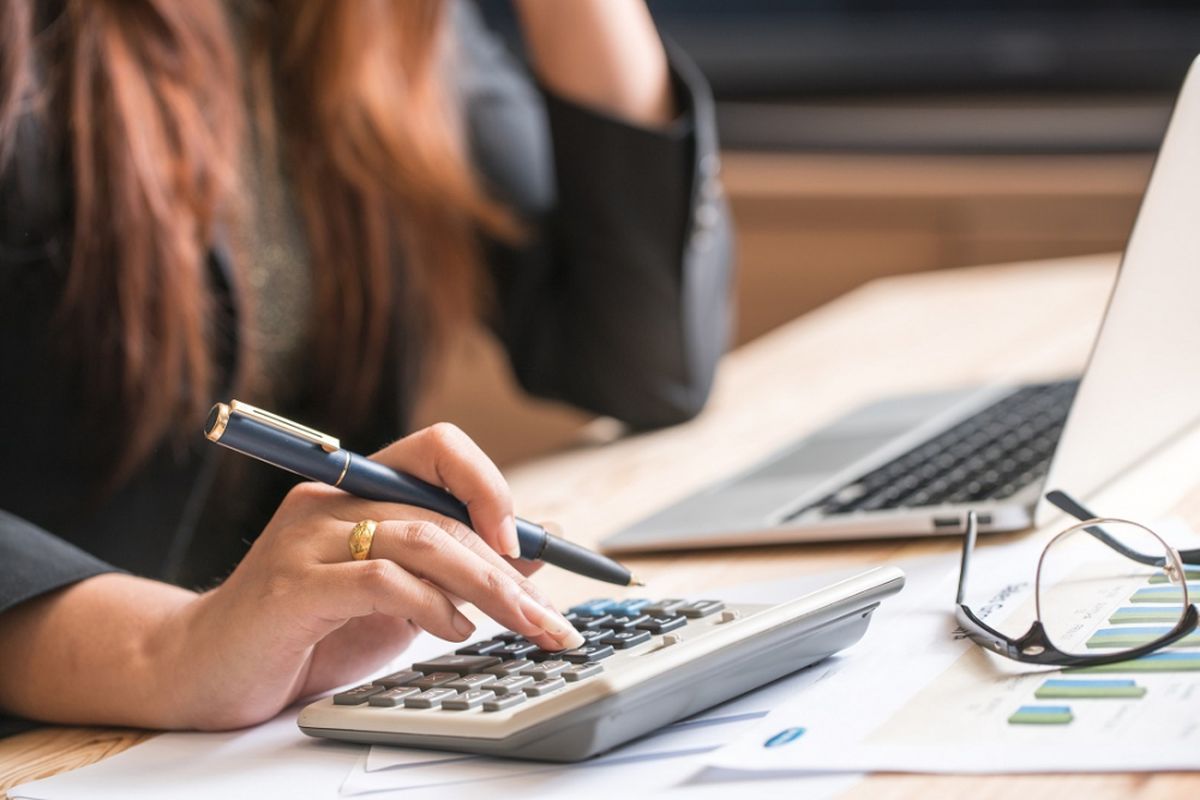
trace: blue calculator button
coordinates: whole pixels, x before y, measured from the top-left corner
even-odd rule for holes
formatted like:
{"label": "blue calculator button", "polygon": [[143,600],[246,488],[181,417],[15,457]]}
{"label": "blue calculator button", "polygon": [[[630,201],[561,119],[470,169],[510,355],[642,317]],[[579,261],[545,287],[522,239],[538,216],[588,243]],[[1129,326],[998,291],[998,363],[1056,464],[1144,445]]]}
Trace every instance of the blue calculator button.
{"label": "blue calculator button", "polygon": [[619,601],[613,606],[605,610],[609,613],[618,616],[638,616],[642,609],[651,604],[651,600],[644,598],[636,598]]}
{"label": "blue calculator button", "polygon": [[594,616],[599,616],[603,614],[610,608],[616,604],[613,599],[593,599],[570,608],[569,611],[579,615]]}

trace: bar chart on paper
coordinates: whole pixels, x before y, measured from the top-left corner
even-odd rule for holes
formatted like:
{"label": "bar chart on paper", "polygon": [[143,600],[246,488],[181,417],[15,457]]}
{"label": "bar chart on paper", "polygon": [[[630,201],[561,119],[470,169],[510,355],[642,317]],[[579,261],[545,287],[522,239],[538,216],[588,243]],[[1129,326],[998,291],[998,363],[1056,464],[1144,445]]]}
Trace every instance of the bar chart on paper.
{"label": "bar chart on paper", "polygon": [[[815,691],[773,714],[761,728],[718,754],[713,764],[728,768],[804,771],[827,769],[949,772],[1127,771],[1200,768],[1200,634],[1192,632],[1169,646],[1134,660],[1074,669],[1050,669],[999,658],[956,636],[947,608],[957,576],[956,571],[922,600],[923,609],[887,621],[890,645],[874,662],[843,671]],[[1146,644],[1173,630],[1182,613],[1182,588],[1159,575],[1140,574],[1108,584],[1092,595],[1073,597],[1063,626],[1069,651],[1101,655]],[[1011,635],[1021,635],[1035,616],[1033,586],[996,584],[979,605],[989,612],[988,622]],[[1032,547],[992,561],[987,570],[994,575],[1021,575],[1038,556]],[[775,729],[804,726],[806,736],[781,749],[763,746]],[[1199,568],[1192,566],[1187,574],[1189,601],[1200,594]]]}

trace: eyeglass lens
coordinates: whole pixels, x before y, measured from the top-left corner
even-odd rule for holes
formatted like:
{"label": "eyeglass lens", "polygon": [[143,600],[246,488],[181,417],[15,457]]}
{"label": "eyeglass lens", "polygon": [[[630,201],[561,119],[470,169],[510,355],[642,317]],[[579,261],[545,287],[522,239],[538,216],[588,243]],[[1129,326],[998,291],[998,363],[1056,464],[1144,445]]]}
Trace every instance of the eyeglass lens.
{"label": "eyeglass lens", "polygon": [[[1182,621],[1189,601],[1183,568],[1176,554],[1157,535],[1140,525],[1120,520],[1101,520],[1077,525],[1056,536],[1045,549],[1038,567],[1037,610],[1047,636],[1058,650],[1073,655],[1109,655],[1143,646],[1167,635]],[[1130,551],[1155,556],[1156,566],[1137,562],[1089,532],[1097,526]]]}

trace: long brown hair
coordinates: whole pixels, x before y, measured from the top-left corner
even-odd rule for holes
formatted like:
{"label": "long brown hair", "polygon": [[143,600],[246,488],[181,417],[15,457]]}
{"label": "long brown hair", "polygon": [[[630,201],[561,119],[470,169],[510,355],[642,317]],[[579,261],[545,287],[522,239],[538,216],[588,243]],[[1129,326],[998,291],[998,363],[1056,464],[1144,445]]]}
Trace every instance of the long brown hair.
{"label": "long brown hair", "polygon": [[[70,258],[61,310],[70,349],[82,365],[96,365],[88,384],[137,420],[138,438],[127,441],[121,469],[130,470],[182,422],[197,419],[211,401],[218,373],[211,280],[206,261],[218,226],[237,222],[239,162],[246,134],[245,99],[252,94],[242,77],[255,65],[242,64],[223,0],[70,0],[48,30],[46,48],[33,35],[34,0],[4,0],[0,16],[0,159],[7,153],[21,105],[34,91],[33,53],[53,52],[45,67],[52,122],[60,123],[71,161],[73,204]],[[275,0],[257,5],[262,23],[251,42],[270,91],[268,118],[278,112],[277,144],[290,169],[313,266],[314,361],[330,406],[353,418],[364,413],[377,387],[390,338],[402,313],[416,314],[407,325],[428,334],[470,299],[477,260],[476,229],[512,234],[508,213],[485,196],[468,166],[439,63],[444,10],[442,0]],[[407,304],[397,309],[401,282]]]}

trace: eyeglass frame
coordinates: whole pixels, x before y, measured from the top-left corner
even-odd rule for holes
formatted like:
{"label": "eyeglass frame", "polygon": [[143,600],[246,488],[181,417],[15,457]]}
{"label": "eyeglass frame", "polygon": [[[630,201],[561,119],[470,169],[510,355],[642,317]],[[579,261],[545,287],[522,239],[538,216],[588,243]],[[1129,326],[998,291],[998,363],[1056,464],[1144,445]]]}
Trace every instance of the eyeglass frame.
{"label": "eyeglass frame", "polygon": [[[963,602],[970,558],[975,546],[978,530],[977,514],[973,511],[968,512],[956,599],[955,617],[965,635],[981,647],[1018,662],[1049,666],[1095,666],[1131,660],[1146,655],[1182,639],[1200,626],[1200,611],[1189,601],[1185,564],[1200,564],[1200,550],[1179,551],[1172,547],[1153,531],[1138,523],[1115,518],[1098,518],[1059,489],[1047,493],[1046,500],[1080,521],[1055,535],[1039,555],[1035,584],[1035,606],[1037,616],[1026,633],[1018,637],[1009,637],[986,624]],[[1088,655],[1065,653],[1051,642],[1041,621],[1039,585],[1045,555],[1057,540],[1081,530],[1088,533],[1113,550],[1138,563],[1162,568],[1170,581],[1177,568],[1185,608],[1179,621],[1173,629],[1151,642],[1115,653]],[[1176,564],[1167,564],[1165,557],[1150,556],[1127,547],[1102,529],[1100,522],[1131,524],[1147,532],[1163,545],[1165,552],[1174,556]]]}

